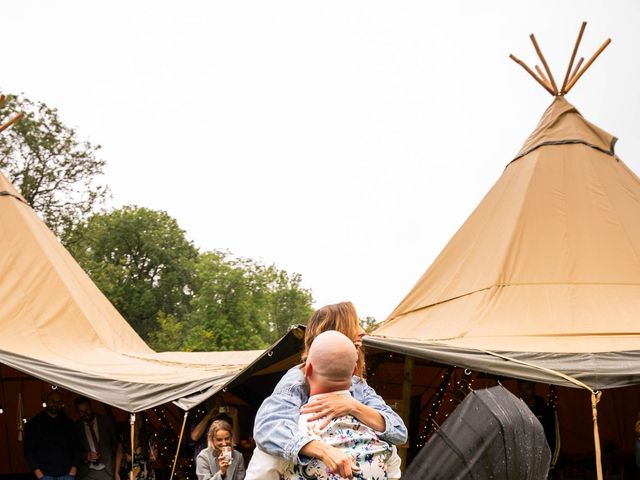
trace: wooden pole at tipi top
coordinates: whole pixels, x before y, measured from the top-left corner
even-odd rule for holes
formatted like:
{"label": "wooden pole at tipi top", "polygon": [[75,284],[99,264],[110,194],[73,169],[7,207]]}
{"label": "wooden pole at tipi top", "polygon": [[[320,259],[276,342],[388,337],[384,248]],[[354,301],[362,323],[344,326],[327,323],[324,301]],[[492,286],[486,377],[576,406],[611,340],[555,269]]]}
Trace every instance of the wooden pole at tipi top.
{"label": "wooden pole at tipi top", "polygon": [[558,90],[554,78],[550,69],[543,54],[542,53],[533,33],[529,35],[537,54],[541,61],[547,73],[553,91],[557,92]]}
{"label": "wooden pole at tipi top", "polygon": [[611,38],[607,38],[603,43],[586,64],[582,68],[579,72],[572,77],[565,89],[562,93],[564,94],[568,93],[578,80],[585,72],[597,58],[607,46],[611,43]]}
{"label": "wooden pole at tipi top", "polygon": [[574,76],[583,60],[583,58],[579,61],[578,66],[571,75],[571,70],[584,32],[587,23],[583,22],[580,29],[573,51],[570,59],[562,86],[560,91],[565,91],[566,86],[571,78]]}
{"label": "wooden pole at tipi top", "polygon": [[573,71],[570,78],[574,78],[578,71],[579,71],[580,67],[584,61],[584,57],[580,57],[580,58]]}

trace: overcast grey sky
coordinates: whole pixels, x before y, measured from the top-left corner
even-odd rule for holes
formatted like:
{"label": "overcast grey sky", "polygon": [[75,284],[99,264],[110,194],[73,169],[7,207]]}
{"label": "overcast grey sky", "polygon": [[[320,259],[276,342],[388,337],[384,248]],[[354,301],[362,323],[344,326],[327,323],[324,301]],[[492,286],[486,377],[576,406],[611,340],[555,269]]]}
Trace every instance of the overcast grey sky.
{"label": "overcast grey sky", "polygon": [[200,249],[223,249],[301,274],[318,305],[351,299],[362,315],[384,319],[405,295],[497,179],[553,99],[507,56],[512,52],[532,66],[538,62],[527,35],[534,32],[560,84],[582,20],[589,22],[579,53],[588,58],[608,36],[614,41],[566,97],[589,120],[618,137],[617,153],[637,174],[640,170],[640,1],[459,1],[455,2],[303,1],[108,1],[37,1],[0,2],[3,41],[0,91],[23,94],[58,108],[64,122],[77,128],[81,137],[104,146],[101,155],[107,162],[105,181],[113,193],[112,206],[131,204],[168,211]]}

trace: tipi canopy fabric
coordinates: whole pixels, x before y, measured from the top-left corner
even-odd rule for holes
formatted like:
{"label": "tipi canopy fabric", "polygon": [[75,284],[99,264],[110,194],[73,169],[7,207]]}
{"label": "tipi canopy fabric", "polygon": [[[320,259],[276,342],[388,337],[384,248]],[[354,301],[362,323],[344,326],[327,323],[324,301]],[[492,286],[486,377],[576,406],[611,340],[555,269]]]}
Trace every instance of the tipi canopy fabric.
{"label": "tipi canopy fabric", "polygon": [[[537,127],[504,173],[419,281],[368,341],[369,345],[394,350],[491,372],[564,385],[572,384],[541,367],[573,376],[596,389],[640,383],[640,180],[614,153],[615,138],[587,121],[561,95],[554,100]],[[523,363],[507,362],[495,354],[515,359]]]}
{"label": "tipi canopy fabric", "polygon": [[[41,379],[128,411],[138,411],[203,391],[214,392],[261,355],[263,351],[191,353],[156,353],[148,347],[104,296],[23,199],[7,179],[0,174],[0,362]],[[187,409],[194,403],[184,400],[181,405]]]}

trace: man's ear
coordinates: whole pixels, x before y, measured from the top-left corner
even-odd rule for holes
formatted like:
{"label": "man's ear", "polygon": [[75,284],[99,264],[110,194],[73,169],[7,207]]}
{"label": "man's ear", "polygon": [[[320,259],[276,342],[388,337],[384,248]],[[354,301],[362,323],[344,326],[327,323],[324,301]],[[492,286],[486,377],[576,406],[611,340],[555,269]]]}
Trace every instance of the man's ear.
{"label": "man's ear", "polygon": [[355,376],[357,369],[357,363],[354,367],[352,374],[352,376]]}
{"label": "man's ear", "polygon": [[311,363],[307,361],[305,365],[305,378],[310,378],[313,372],[313,368]]}

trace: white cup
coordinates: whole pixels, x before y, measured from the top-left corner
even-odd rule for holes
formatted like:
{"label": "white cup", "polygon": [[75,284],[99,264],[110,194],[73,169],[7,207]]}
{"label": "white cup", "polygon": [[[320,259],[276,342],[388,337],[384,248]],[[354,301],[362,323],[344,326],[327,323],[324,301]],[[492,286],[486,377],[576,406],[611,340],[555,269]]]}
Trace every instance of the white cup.
{"label": "white cup", "polygon": [[228,446],[224,446],[226,447],[222,447],[222,453],[223,457],[227,460],[228,464],[230,465],[232,461],[232,447]]}

